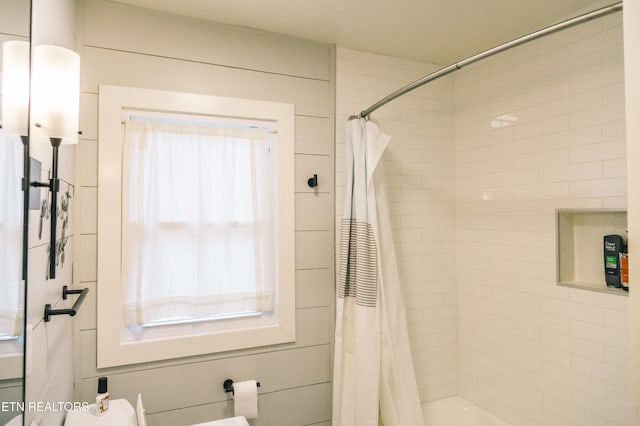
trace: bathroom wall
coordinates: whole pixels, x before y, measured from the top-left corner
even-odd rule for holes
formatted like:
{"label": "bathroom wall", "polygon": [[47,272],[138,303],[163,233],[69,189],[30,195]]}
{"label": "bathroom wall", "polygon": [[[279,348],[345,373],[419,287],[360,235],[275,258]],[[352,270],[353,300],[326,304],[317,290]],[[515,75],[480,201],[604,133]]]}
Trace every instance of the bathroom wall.
{"label": "bathroom wall", "polygon": [[[640,52],[637,48],[640,44],[640,29],[636,24],[640,19],[640,2],[624,2],[624,21],[625,95],[626,123],[627,135],[628,193],[628,202],[630,246],[630,253],[638,253],[640,234],[640,193],[637,189],[637,184],[640,180],[640,168],[634,166],[640,163],[640,123],[636,118],[640,116]],[[630,360],[640,360],[640,292],[632,290],[629,297],[630,301],[630,326],[631,341]],[[640,369],[636,367],[631,369],[631,378],[632,424],[640,424]],[[637,280],[633,278],[640,276],[640,265],[636,262],[630,265],[630,284],[637,288]]]}
{"label": "bathroom wall", "polygon": [[[149,424],[166,426],[196,423],[233,415],[232,395],[223,393],[222,383],[227,377],[236,380],[257,379],[261,384],[259,392],[259,417],[252,425],[329,425],[331,414],[331,362],[334,302],[333,212],[334,208],[334,47],[243,28],[202,22],[100,1],[80,2],[79,18],[82,64],[81,124],[83,137],[77,151],[78,193],[78,244],[74,279],[79,286],[88,286],[91,290],[84,309],[76,320],[76,400],[91,402],[95,397],[98,376],[108,376],[111,398],[125,398],[134,404],[139,391],[143,396]],[[100,303],[96,299],[96,267],[97,215],[101,214],[97,201],[97,155],[101,142],[97,140],[98,88],[99,84],[108,84],[295,103],[296,249],[296,343],[98,370],[96,365],[96,313]],[[319,175],[319,190],[310,190],[306,182],[314,173]]]}
{"label": "bathroom wall", "polygon": [[[453,121],[453,80],[448,76],[431,85],[415,90],[375,112],[374,117],[383,131],[393,136],[382,160],[386,173],[392,225],[400,273],[401,286],[405,300],[412,352],[421,400],[426,401],[458,394],[458,355],[456,335],[457,315],[455,285],[455,235]],[[336,180],[337,218],[336,223],[340,223],[343,207],[344,185],[344,127],[349,116],[358,113],[391,92],[439,68],[435,65],[361,52],[339,47],[337,51],[336,132]]]}
{"label": "bathroom wall", "polygon": [[[73,320],[67,315],[52,317],[48,323],[43,320],[45,304],[50,303],[53,309],[70,308],[76,296],[71,297],[66,301],[62,300],[62,286],[72,284],[73,268],[72,261],[75,242],[73,213],[71,208],[64,240],[62,233],[62,218],[58,216],[57,237],[59,242],[64,241],[64,262],[60,257],[55,279],[48,279],[49,230],[51,214],[43,220],[40,235],[40,209],[30,211],[29,222],[27,318],[27,348],[26,395],[27,411],[25,417],[26,425],[33,420],[45,425],[60,425],[65,415],[62,410],[43,410],[28,404],[36,402],[55,404],[74,400],[73,389]],[[32,45],[51,44],[75,50],[74,12],[75,0],[33,0],[32,5]],[[58,200],[59,208],[64,195],[69,192],[72,209],[75,202],[74,150],[72,145],[62,145],[59,152],[59,167],[60,189]],[[52,149],[48,140],[30,139],[30,156],[41,162],[40,181],[49,182],[52,158]],[[48,188],[30,190],[39,193],[41,201],[50,199]]]}
{"label": "bathroom wall", "polygon": [[[617,14],[554,35],[501,54],[395,100],[372,115],[392,138],[385,162],[403,290],[407,305],[413,355],[423,402],[458,393],[517,425],[630,425],[628,297],[556,286],[555,279],[555,208],[626,208],[626,174],[623,65],[621,15]],[[427,65],[340,48],[337,52],[337,219],[342,213],[344,129],[346,119],[396,89],[437,68]],[[455,136],[441,130],[450,129],[453,115]]]}
{"label": "bathroom wall", "polygon": [[555,261],[554,212],[556,208],[626,208],[626,176],[623,65],[621,14],[615,14],[519,47],[456,73],[455,78],[456,259],[459,319],[460,394],[517,425],[630,425],[628,298],[624,295],[614,295],[555,286]]}

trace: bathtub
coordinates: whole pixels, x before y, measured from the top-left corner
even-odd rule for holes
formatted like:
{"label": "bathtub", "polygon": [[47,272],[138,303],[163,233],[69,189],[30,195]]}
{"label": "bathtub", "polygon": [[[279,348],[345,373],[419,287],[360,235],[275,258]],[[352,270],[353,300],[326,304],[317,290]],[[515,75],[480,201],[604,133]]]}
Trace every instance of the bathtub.
{"label": "bathtub", "polygon": [[511,424],[482,409],[459,396],[455,396],[425,403],[422,407],[425,424],[425,426],[511,426]]}

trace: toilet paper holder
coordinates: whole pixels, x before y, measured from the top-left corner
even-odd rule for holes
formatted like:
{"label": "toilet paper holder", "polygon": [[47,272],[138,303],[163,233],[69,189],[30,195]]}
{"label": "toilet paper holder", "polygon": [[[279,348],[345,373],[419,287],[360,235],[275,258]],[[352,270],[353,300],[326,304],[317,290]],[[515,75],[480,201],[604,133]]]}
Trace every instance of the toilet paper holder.
{"label": "toilet paper holder", "polygon": [[[226,393],[231,392],[232,394],[234,393],[233,386],[234,381],[231,379],[227,379],[223,382],[223,386],[224,390]],[[256,382],[256,385],[259,389],[260,385],[260,382]]]}

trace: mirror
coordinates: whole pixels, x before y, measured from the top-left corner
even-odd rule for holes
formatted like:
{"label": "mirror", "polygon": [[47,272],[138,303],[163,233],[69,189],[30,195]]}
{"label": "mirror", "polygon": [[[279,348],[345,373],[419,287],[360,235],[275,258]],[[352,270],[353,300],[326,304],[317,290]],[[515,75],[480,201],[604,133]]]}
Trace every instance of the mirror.
{"label": "mirror", "polygon": [[22,189],[22,180],[25,170],[23,158],[28,149],[27,121],[29,78],[30,0],[0,0],[0,40],[2,84],[0,88],[2,100],[0,139],[0,361],[0,424],[21,424],[20,415],[24,399],[23,367],[24,339],[25,274],[26,257],[23,231],[25,198]]}
{"label": "mirror", "polygon": [[[75,197],[73,184],[74,152],[73,145],[68,145],[70,136],[58,134],[65,117],[71,114],[63,107],[72,96],[68,86],[60,84],[60,77],[69,76],[68,69],[61,70],[60,65],[66,63],[60,53],[75,50],[76,44],[74,27],[76,0],[31,0],[31,83],[29,145],[30,199],[28,214],[28,226],[27,305],[25,319],[27,341],[25,355],[24,424],[62,424],[70,403],[74,401],[73,376],[73,318],[59,313],[73,307],[76,296],[66,297],[65,286],[73,287],[72,254],[73,239],[71,219]],[[43,116],[42,110],[50,114]]]}

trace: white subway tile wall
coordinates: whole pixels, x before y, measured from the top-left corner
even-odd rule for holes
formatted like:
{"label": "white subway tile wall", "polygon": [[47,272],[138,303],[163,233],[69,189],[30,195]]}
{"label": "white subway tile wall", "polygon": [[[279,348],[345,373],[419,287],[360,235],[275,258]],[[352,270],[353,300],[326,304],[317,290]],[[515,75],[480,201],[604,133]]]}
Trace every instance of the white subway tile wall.
{"label": "white subway tile wall", "polygon": [[[402,287],[407,311],[410,338],[420,397],[425,401],[458,394],[457,306],[455,287],[455,208],[454,203],[453,80],[447,77],[429,86],[417,90],[396,100],[375,114],[375,119],[383,130],[393,137],[383,159],[387,182],[390,212]],[[343,209],[344,179],[344,130],[347,119],[403,85],[437,69],[437,66],[351,50],[339,47],[337,51],[336,126],[336,209],[339,224]]]}
{"label": "white subway tile wall", "polygon": [[[630,426],[628,303],[627,297],[556,286],[555,279],[555,208],[626,208],[626,168],[621,15],[611,15],[498,55],[397,99],[372,115],[392,138],[385,160],[393,228],[407,309],[413,355],[423,402],[458,393],[516,425]],[[336,170],[337,217],[341,217],[344,171],[344,124],[347,118],[396,89],[439,67],[340,48],[337,52]]]}
{"label": "white subway tile wall", "polygon": [[460,394],[517,425],[629,425],[629,372],[628,299],[621,296],[555,286],[555,208],[626,207],[626,185],[622,39],[621,16],[613,15],[526,45],[465,69],[454,75],[456,215],[456,261],[459,317],[458,329]]}

